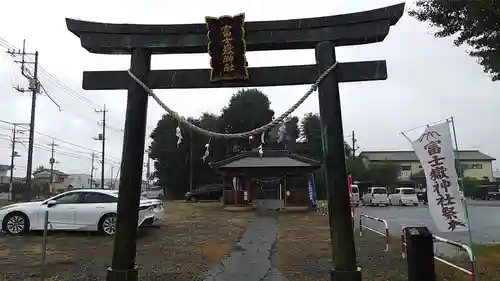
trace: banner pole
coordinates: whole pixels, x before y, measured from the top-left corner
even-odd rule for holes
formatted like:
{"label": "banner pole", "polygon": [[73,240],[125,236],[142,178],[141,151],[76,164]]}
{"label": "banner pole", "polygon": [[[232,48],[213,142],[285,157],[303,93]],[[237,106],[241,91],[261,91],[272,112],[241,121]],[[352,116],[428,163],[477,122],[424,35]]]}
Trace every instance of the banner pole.
{"label": "banner pole", "polygon": [[[477,268],[476,259],[474,251],[472,233],[469,215],[468,210],[468,206],[466,197],[464,195],[463,202],[468,228],[468,235],[469,243],[472,253],[472,263],[474,274],[474,281],[478,281],[477,272]],[[460,189],[465,193],[463,182],[464,180],[463,171],[460,159],[455,127],[454,118],[452,115],[451,122],[454,140],[455,148],[455,156],[458,163],[459,183]]]}

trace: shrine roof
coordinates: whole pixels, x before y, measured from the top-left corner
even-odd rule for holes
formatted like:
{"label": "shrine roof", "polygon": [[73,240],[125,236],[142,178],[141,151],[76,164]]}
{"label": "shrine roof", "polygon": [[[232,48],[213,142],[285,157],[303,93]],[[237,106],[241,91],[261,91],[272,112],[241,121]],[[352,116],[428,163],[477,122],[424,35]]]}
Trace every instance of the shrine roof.
{"label": "shrine roof", "polygon": [[305,167],[312,168],[316,168],[320,167],[320,162],[310,158],[291,153],[285,150],[272,150],[268,151],[265,151],[261,157],[257,151],[246,151],[232,157],[220,161],[213,164],[213,166],[220,169],[241,168],[269,168],[267,167],[296,168]]}

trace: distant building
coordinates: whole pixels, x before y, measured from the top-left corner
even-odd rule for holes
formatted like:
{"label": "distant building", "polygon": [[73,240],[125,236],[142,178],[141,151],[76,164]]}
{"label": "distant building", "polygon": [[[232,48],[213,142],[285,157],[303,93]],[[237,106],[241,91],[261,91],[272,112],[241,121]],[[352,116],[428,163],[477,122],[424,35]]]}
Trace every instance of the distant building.
{"label": "distant building", "polygon": [[[62,191],[68,188],[67,181],[67,179],[69,175],[58,170],[54,169],[52,173],[52,186],[50,192],[54,193]],[[40,183],[50,183],[51,175],[51,170],[49,169],[43,169],[45,170],[38,171],[33,173],[33,177],[34,181],[36,181]]]}
{"label": "distant building", "polygon": [[95,178],[91,180],[91,176],[87,174],[69,174],[67,178],[66,178],[64,182],[68,189],[71,185],[72,188],[96,188],[96,182]]}
{"label": "distant building", "polygon": [[[10,183],[10,166],[6,165],[0,165],[0,184],[3,184]],[[25,182],[25,178],[21,177],[13,177],[12,181],[14,182],[12,183],[23,183]]]}
{"label": "distant building", "polygon": [[[399,179],[403,181],[412,179],[412,176],[423,173],[422,166],[414,151],[363,151],[359,155],[367,165],[370,164],[381,164],[388,163],[397,164],[401,167]],[[493,181],[494,179],[492,162],[496,160],[496,159],[477,150],[464,150],[459,152],[459,156],[462,167],[464,171],[464,176],[467,177],[479,179],[486,179]]]}
{"label": "distant building", "polygon": [[0,163],[0,177],[8,176],[8,174],[10,170],[10,165],[1,165]]}
{"label": "distant building", "polygon": [[497,169],[493,171],[493,176],[496,181],[500,181],[500,170],[498,169]]}

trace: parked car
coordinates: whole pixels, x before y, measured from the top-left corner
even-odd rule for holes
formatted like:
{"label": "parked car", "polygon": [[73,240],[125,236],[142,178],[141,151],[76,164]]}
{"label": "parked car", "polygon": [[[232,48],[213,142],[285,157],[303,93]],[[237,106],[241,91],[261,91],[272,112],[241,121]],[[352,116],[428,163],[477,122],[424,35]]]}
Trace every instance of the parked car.
{"label": "parked car", "polygon": [[476,187],[471,198],[476,199],[488,200],[493,199],[500,199],[500,189],[498,186],[494,185],[481,185]]}
{"label": "parked car", "polygon": [[351,186],[352,194],[351,205],[359,206],[360,202],[359,189],[357,185],[353,184]]}
{"label": "parked car", "polygon": [[413,205],[417,206],[419,201],[416,193],[414,189],[410,187],[406,187],[401,188],[397,188],[395,189],[395,193],[389,195],[389,203],[392,205],[399,205],[403,206],[408,205]]}
{"label": "parked car", "polygon": [[185,194],[185,200],[188,202],[197,202],[201,200],[214,200],[216,201],[221,199],[223,194],[223,185],[221,184],[208,184],[210,185],[205,185]]}
{"label": "parked car", "polygon": [[425,205],[429,204],[428,203],[427,194],[427,189],[425,188],[422,189],[417,191],[416,194],[417,192],[417,197],[419,201],[420,202],[421,202]]}
{"label": "parked car", "polygon": [[[0,218],[2,230],[10,234],[17,235],[21,235],[33,230],[44,230],[45,211],[48,211],[48,230],[98,231],[108,235],[114,235],[116,230],[116,220],[118,196],[118,191],[114,190],[92,189],[79,189],[62,193],[43,201],[12,204],[0,208]],[[155,199],[149,199],[142,197],[140,198],[138,226],[152,225],[159,220],[164,218],[164,210],[162,201]]]}
{"label": "parked car", "polygon": [[142,196],[149,199],[163,199],[164,197],[163,187],[151,187],[150,189],[141,193],[141,197]]}
{"label": "parked car", "polygon": [[370,187],[367,193],[366,193],[362,196],[362,200],[363,204],[367,206],[370,205],[382,205],[389,206],[389,198],[387,193],[387,189],[384,187]]}

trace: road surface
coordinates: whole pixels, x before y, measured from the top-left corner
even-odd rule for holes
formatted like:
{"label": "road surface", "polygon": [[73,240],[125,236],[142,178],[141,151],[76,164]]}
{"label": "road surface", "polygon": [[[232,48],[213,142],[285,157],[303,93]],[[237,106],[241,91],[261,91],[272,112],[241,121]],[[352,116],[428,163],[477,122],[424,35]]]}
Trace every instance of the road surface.
{"label": "road surface", "polygon": [[[379,207],[359,207],[356,211],[357,214],[361,213],[387,220],[391,236],[399,236],[402,226],[419,226],[426,225],[435,235],[457,241],[468,242],[468,232],[448,233],[443,233],[438,231],[430,215],[426,205],[421,204],[418,206],[409,206],[403,207],[399,206]],[[500,242],[500,201],[473,201],[469,206],[469,215],[473,238],[474,243],[491,243]],[[367,226],[373,227],[377,229],[383,230],[382,224],[365,220]]]}

